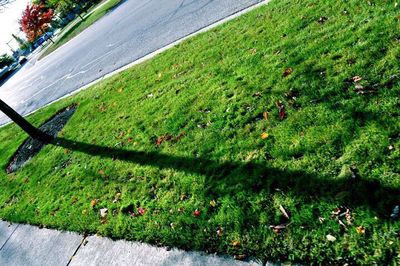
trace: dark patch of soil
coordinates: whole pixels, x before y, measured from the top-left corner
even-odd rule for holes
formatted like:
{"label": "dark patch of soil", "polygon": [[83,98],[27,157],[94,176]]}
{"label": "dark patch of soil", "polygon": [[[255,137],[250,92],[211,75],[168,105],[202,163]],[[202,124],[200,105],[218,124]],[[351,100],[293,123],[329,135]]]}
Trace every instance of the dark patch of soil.
{"label": "dark patch of soil", "polygon": [[[29,137],[18,149],[12,158],[6,169],[6,173],[11,173],[16,171],[29,161],[33,157],[47,144],[37,140]],[[72,105],[64,109],[59,112],[46,122],[39,127],[40,130],[44,132],[53,137],[57,136],[58,132],[60,132],[65,125],[72,116],[76,110],[76,105]]]}

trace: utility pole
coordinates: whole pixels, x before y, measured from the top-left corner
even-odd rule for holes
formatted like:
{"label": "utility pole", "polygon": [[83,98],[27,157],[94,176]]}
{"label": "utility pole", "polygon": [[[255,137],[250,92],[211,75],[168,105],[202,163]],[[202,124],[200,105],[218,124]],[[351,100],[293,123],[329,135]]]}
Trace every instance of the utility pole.
{"label": "utility pole", "polygon": [[14,110],[8,105],[3,101],[0,98],[0,111],[4,113],[6,115],[22,129],[31,137],[34,139],[38,140],[45,143],[50,143],[53,139],[53,137],[52,137],[46,133],[35,127],[31,124]]}

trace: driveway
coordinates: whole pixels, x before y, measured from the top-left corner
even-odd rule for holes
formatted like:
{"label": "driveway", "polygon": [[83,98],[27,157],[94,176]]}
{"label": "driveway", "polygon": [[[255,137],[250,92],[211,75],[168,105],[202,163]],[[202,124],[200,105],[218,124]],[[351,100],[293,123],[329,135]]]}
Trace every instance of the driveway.
{"label": "driveway", "polygon": [[[59,98],[68,94],[93,81],[113,71],[198,30],[237,12],[262,1],[263,0],[127,0],[72,40],[48,56],[39,61],[31,60],[16,74],[0,87],[0,98],[17,110],[21,114],[27,114]],[[0,125],[9,122],[8,118],[0,112]]]}

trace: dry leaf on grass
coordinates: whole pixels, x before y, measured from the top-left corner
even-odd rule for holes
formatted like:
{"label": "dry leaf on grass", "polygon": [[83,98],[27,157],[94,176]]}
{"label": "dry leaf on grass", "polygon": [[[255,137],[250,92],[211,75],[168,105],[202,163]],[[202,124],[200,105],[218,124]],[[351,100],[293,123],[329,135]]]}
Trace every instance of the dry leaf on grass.
{"label": "dry leaf on grass", "polygon": [[263,139],[267,139],[269,136],[269,134],[265,132],[264,131],[261,135],[262,140]]}
{"label": "dry leaf on grass", "polygon": [[329,234],[327,235],[326,236],[327,240],[331,242],[332,242],[336,241],[336,237],[333,236]]}
{"label": "dry leaf on grass", "polygon": [[279,208],[282,213],[285,217],[286,219],[290,219],[289,215],[288,214],[282,205],[280,205]]}
{"label": "dry leaf on grass", "polygon": [[293,69],[290,67],[286,69],[285,70],[283,73],[283,77],[286,77],[292,74],[293,73]]}

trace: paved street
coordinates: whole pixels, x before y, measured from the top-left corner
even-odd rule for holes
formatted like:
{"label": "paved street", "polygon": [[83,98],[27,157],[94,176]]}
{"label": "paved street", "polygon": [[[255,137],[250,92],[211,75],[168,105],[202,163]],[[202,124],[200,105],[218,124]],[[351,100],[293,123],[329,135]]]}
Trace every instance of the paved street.
{"label": "paved street", "polygon": [[[14,266],[31,265],[29,266],[62,265],[150,265],[169,265],[173,266],[178,265],[214,265],[239,266],[262,265],[254,262],[241,262],[229,257],[223,257],[196,252],[186,252],[182,250],[174,249],[169,250],[165,248],[155,247],[146,244],[135,242],[121,241],[114,241],[107,238],[95,236],[84,236],[79,234],[46,229],[40,229],[33,226],[7,223],[0,220],[0,265]],[[269,262],[267,265],[272,266]]]}
{"label": "paved street", "polygon": [[[27,114],[107,74],[187,35],[254,4],[261,2],[261,0],[127,0],[75,38],[48,56],[39,61],[31,60],[17,73],[0,88],[0,98],[5,101],[22,114]],[[0,113],[0,125],[8,122],[8,118]]]}

